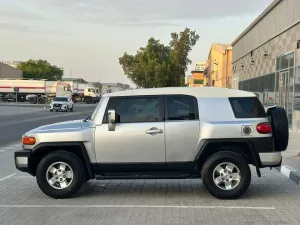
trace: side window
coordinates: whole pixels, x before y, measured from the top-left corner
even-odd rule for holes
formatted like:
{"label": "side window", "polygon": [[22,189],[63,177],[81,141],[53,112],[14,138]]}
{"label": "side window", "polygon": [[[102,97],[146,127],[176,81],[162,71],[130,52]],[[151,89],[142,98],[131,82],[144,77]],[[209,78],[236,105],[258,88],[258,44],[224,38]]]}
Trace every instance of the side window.
{"label": "side window", "polygon": [[258,99],[257,97],[241,97],[239,98],[229,98],[234,114],[236,118],[259,118],[266,117],[266,114],[264,109],[261,103]]}
{"label": "side window", "polygon": [[197,101],[194,97],[190,96],[168,96],[167,99],[167,112],[166,119],[169,120],[195,120],[199,118],[198,114]]}
{"label": "side window", "polygon": [[[122,123],[145,122],[156,122],[160,121],[160,117],[159,99],[158,97],[146,97],[133,97],[123,98],[125,97],[111,99],[107,108],[107,109],[114,109],[117,114],[117,123]],[[107,113],[106,111],[104,123],[107,123]]]}

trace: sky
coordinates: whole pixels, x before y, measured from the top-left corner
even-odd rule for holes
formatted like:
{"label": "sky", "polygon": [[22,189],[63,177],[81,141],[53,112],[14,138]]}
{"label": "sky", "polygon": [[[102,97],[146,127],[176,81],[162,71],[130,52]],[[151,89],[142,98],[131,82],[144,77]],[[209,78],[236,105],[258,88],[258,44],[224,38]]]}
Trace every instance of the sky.
{"label": "sky", "polygon": [[193,61],[185,75],[188,75],[196,62],[206,61],[212,43],[220,43],[229,44],[274,0],[216,0],[212,1],[200,0],[154,0],[150,1],[142,0],[0,0],[0,61],[26,61],[30,59],[43,59],[64,69],[64,77],[82,78],[91,82],[119,82],[133,85],[125,76],[117,59],[125,53],[134,54],[141,46],[145,46],[149,37],[155,37],[165,44],[169,43],[170,33],[183,31],[187,27],[196,31],[200,38],[196,45],[190,53],[189,58]]}

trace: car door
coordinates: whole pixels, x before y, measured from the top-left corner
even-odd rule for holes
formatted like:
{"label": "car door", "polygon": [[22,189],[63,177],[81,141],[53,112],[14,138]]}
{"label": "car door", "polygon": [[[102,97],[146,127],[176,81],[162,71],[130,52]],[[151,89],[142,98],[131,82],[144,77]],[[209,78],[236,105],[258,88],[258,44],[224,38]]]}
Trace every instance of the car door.
{"label": "car door", "polygon": [[[163,97],[155,96],[131,96],[127,97],[110,97],[104,116],[102,125],[96,126],[95,133],[95,147],[97,162],[106,164],[115,163],[125,164],[129,165],[131,163],[165,163],[165,140],[163,114],[164,116],[164,103]],[[117,116],[115,131],[109,131],[108,128],[107,111],[110,109],[114,109]]]}
{"label": "car door", "polygon": [[195,97],[186,95],[170,95],[165,97],[166,106],[165,115],[165,127],[166,149],[166,163],[177,162],[187,162],[190,158],[196,147],[199,138],[200,126],[198,107],[197,99]]}

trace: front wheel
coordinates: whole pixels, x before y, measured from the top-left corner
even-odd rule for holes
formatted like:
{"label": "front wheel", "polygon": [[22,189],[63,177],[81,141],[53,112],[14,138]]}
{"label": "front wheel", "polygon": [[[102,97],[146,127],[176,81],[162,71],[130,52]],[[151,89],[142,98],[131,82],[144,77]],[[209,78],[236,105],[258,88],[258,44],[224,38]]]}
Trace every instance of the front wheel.
{"label": "front wheel", "polygon": [[204,185],[210,194],[217,198],[222,199],[235,199],[241,196],[248,190],[251,180],[251,172],[248,164],[246,160],[240,155],[236,153],[228,151],[224,151],[216,153],[209,158],[205,163],[202,169],[202,178]]}
{"label": "front wheel", "polygon": [[85,174],[83,165],[79,158],[75,155],[71,153],[64,151],[57,151],[47,155],[42,159],[38,165],[36,173],[36,177],[38,185],[43,192],[47,195],[53,198],[65,198],[70,197],[84,184],[85,180]]}

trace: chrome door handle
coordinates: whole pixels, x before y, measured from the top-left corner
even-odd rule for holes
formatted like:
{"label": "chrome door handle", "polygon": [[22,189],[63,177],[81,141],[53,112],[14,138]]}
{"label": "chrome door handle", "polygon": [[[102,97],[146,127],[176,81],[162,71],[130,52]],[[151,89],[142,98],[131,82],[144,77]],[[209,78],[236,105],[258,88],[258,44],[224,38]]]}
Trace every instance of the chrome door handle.
{"label": "chrome door handle", "polygon": [[155,129],[152,128],[148,130],[147,129],[146,134],[154,134],[163,133],[163,130],[161,129],[153,128]]}

